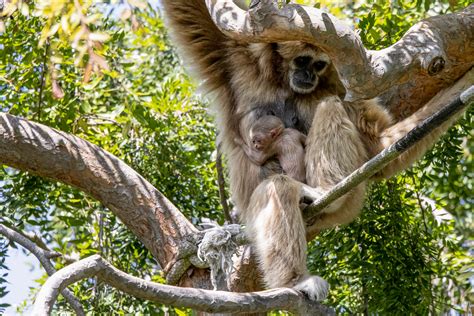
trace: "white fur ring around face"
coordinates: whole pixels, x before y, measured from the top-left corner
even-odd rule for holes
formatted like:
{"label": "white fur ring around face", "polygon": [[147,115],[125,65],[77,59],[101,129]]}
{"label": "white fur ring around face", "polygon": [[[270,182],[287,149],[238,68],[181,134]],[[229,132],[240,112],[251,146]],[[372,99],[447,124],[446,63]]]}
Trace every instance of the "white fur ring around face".
{"label": "white fur ring around face", "polygon": [[308,296],[309,299],[315,301],[320,301],[324,300],[327,296],[329,291],[329,284],[322,278],[318,276],[307,276],[294,286],[294,289],[303,293]]}

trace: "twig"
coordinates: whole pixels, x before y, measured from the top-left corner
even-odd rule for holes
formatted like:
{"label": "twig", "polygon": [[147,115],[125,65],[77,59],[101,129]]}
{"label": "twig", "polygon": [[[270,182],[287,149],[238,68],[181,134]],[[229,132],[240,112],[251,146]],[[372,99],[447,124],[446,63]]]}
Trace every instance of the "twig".
{"label": "twig", "polygon": [[[7,227],[0,223],[0,234],[4,235],[8,239],[17,243],[32,253],[40,262],[49,276],[53,275],[56,271],[49,259],[51,255],[56,253],[43,249],[30,240],[26,237],[19,233]],[[70,305],[77,315],[85,315],[84,311],[80,303],[70,290],[63,288],[61,293]]]}
{"label": "twig", "polygon": [[238,293],[176,287],[147,281],[127,274],[114,267],[98,255],[94,255],[63,268],[48,279],[39,292],[33,310],[33,316],[49,315],[57,298],[59,289],[78,281],[95,276],[103,282],[135,297],[159,303],[188,308],[213,313],[219,312],[228,313],[263,312],[278,309],[291,311],[301,315],[335,315],[332,310],[318,303],[310,301],[297,291],[289,288],[284,288],[252,293]]}
{"label": "twig", "polygon": [[217,146],[217,151],[216,164],[217,174],[218,178],[217,178],[219,193],[220,201],[223,208],[224,215],[225,219],[228,223],[233,223],[233,220],[230,214],[229,206],[227,202],[227,196],[225,188],[225,183],[224,172],[222,162],[222,154],[220,141]]}
{"label": "twig", "polygon": [[436,128],[467,106],[474,100],[474,85],[462,92],[454,101],[442,109],[426,119],[420,124],[414,128],[402,138],[381,152],[358,169],[341,181],[321,197],[317,199],[304,209],[304,215],[307,220],[311,221],[324,208],[359,184],[372,176],[415,144],[417,143]]}
{"label": "twig", "polygon": [[37,233],[33,232],[25,232],[18,230],[14,228],[9,228],[11,229],[18,233],[22,235],[31,241],[39,247],[44,250],[49,251],[48,247],[47,246],[44,242],[38,235]]}

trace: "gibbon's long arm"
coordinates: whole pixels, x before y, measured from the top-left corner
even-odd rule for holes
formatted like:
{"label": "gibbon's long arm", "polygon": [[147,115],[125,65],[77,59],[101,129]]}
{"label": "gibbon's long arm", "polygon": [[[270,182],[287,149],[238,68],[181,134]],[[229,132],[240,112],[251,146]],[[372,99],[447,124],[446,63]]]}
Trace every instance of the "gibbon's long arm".
{"label": "gibbon's long arm", "polygon": [[[231,38],[247,41],[271,41],[276,42],[300,40],[322,48],[329,56],[336,66],[339,76],[347,91],[345,98],[348,102],[376,97],[388,89],[404,82],[407,77],[425,77],[421,80],[411,80],[412,85],[403,87],[410,91],[400,98],[407,100],[411,98],[419,100],[428,94],[432,96],[438,91],[436,87],[447,87],[441,82],[449,78],[448,82],[459,77],[473,65],[474,47],[471,43],[474,39],[474,3],[460,11],[455,13],[431,17],[416,24],[395,44],[379,51],[372,51],[365,48],[356,32],[333,16],[317,8],[291,3],[280,8],[276,4],[277,0],[252,0],[248,11],[242,10],[230,0],[208,0],[209,9],[216,24]],[[431,85],[421,93],[418,88]]]}
{"label": "gibbon's long arm", "polygon": [[175,41],[180,50],[185,56],[187,63],[195,73],[196,72],[197,77],[206,79],[205,86],[209,91],[214,91],[222,87],[223,83],[227,83],[231,80],[226,72],[228,68],[225,64],[225,57],[226,45],[229,40],[216,26],[211,18],[204,0],[162,0],[163,5],[166,18],[171,27],[173,40]]}
{"label": "gibbon's long arm", "polygon": [[[426,141],[425,137],[429,137],[435,131],[444,126],[463,113],[463,109],[471,105],[474,101],[474,85],[468,85],[468,79],[465,77],[454,88],[466,88],[461,94],[457,96],[446,106],[426,119],[420,124],[414,128],[401,138],[352,173],[331,189],[323,194],[320,192],[316,192],[311,188],[305,185],[302,189],[302,194],[308,198],[314,199],[314,201],[304,209],[304,216],[307,221],[315,216],[324,208],[340,197],[349,192],[352,188],[378,172],[382,168],[395,159],[400,159],[400,156],[414,148],[421,142]],[[446,96],[452,96],[454,91],[447,91]],[[474,74],[473,70],[465,76],[472,76]],[[444,101],[444,97],[440,97]]]}

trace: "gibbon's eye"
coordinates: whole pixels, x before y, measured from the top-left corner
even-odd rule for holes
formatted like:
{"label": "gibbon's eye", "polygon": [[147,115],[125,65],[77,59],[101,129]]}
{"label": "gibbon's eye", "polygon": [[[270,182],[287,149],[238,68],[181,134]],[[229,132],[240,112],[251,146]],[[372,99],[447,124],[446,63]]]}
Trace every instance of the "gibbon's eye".
{"label": "gibbon's eye", "polygon": [[294,59],[294,63],[296,67],[300,68],[304,68],[308,66],[308,64],[312,61],[312,57],[308,56],[299,56]]}
{"label": "gibbon's eye", "polygon": [[266,115],[275,116],[276,116],[275,112],[272,110],[268,110],[266,114]]}
{"label": "gibbon's eye", "polygon": [[314,64],[314,68],[318,71],[320,71],[324,69],[327,65],[327,62],[320,60],[321,61],[316,61]]}

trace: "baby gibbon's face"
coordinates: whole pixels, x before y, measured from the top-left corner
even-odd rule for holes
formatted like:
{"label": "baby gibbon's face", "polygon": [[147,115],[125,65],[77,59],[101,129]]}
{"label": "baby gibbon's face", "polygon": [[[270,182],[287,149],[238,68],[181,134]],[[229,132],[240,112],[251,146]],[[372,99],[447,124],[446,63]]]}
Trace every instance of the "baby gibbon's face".
{"label": "baby gibbon's face", "polygon": [[268,148],[281,134],[285,127],[282,121],[278,117],[271,115],[265,115],[255,121],[254,124],[250,130],[250,138],[252,142],[253,147],[258,150],[264,150]]}
{"label": "baby gibbon's face", "polygon": [[328,56],[317,48],[308,44],[299,42],[286,42],[278,44],[278,51],[288,65],[287,66],[287,79],[292,90],[298,93],[306,94],[313,92],[318,85],[322,76],[326,71],[330,64],[330,60]]}

